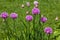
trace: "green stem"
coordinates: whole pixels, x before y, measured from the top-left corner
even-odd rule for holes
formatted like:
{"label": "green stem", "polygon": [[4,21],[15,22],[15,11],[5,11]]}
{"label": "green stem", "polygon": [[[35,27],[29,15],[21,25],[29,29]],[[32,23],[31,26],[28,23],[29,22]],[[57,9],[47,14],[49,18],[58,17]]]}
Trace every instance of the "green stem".
{"label": "green stem", "polygon": [[[39,20],[39,25],[38,29],[40,30],[39,37],[41,37],[40,40],[42,39],[42,25],[40,19]],[[39,18],[41,18],[41,14],[39,14]]]}
{"label": "green stem", "polygon": [[50,34],[48,34],[48,36],[47,40],[50,40]]}
{"label": "green stem", "polygon": [[6,25],[8,31],[7,36],[8,34],[8,40],[10,40],[10,34],[9,33],[10,29],[6,19],[3,19],[6,21],[4,21]]}
{"label": "green stem", "polygon": [[[14,29],[15,34],[16,32],[16,25],[15,24],[16,20],[14,19],[13,18],[14,24],[13,23]],[[19,40],[19,37],[17,36],[15,36],[17,40]]]}
{"label": "green stem", "polygon": [[13,19],[14,23],[14,29],[15,27],[15,19]]}
{"label": "green stem", "polygon": [[35,40],[35,16],[37,15],[33,15],[33,19],[34,17],[33,22],[33,26],[34,34],[34,38],[33,39]]}
{"label": "green stem", "polygon": [[13,26],[15,34],[16,32],[16,25],[15,24],[16,20],[14,18],[13,20]]}
{"label": "green stem", "polygon": [[30,21],[29,23],[29,40],[30,40]]}

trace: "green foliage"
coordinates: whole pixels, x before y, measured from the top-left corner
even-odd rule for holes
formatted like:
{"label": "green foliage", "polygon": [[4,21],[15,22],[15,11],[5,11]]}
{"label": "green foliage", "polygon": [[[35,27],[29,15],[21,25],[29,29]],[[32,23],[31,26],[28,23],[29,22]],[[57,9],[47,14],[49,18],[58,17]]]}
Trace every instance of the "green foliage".
{"label": "green foliage", "polygon": [[[11,12],[16,12],[18,14],[18,17],[15,22],[16,23],[16,26],[15,27],[13,27],[13,20],[11,18],[9,18],[7,20],[8,21],[8,24],[11,29],[11,30],[8,29],[9,30],[9,33],[8,34],[7,28],[4,23],[2,18],[0,18],[0,40],[3,40],[4,39],[4,40],[8,40],[8,37],[10,37],[11,40],[27,40],[28,38],[26,38],[26,36],[27,34],[26,34],[26,24],[28,26],[30,25],[25,21],[26,12],[28,10],[30,11],[30,14],[31,14],[31,11],[34,5],[33,5],[33,2],[34,0],[0,0],[0,13],[5,11],[8,12],[10,14]],[[59,21],[60,19],[59,19],[57,24],[55,24],[55,18],[56,16],[60,17],[60,0],[38,0],[39,3],[39,7],[38,7],[41,10],[41,14],[42,14],[48,18],[48,21],[44,25],[45,28],[46,26],[51,26],[54,29],[54,33],[53,33],[54,35],[51,36],[51,37],[54,37],[57,36],[56,40],[60,40],[60,36],[59,35],[60,34],[60,30],[58,29],[60,26],[59,26],[60,25],[60,21]],[[25,4],[27,1],[30,1],[31,2],[31,5],[30,8],[29,8],[25,5],[25,8],[21,8],[21,4]],[[34,35],[34,31],[32,31],[32,29],[33,27],[32,27],[33,26],[31,22],[31,29],[30,30],[31,30],[31,35]],[[36,18],[36,21],[38,18]],[[13,31],[13,32],[10,32]],[[6,36],[9,35],[9,36]],[[40,37],[37,37],[40,38]],[[39,39],[36,39],[39,40]],[[37,25],[38,26],[38,25]],[[15,28],[15,29],[14,29]],[[57,28],[57,29],[56,28]],[[58,36],[57,35],[58,35]]]}

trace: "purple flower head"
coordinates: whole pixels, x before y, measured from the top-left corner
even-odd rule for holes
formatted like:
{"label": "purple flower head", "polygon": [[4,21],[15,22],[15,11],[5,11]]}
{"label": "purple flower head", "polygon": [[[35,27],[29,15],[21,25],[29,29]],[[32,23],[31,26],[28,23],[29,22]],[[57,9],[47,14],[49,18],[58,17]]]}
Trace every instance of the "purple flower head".
{"label": "purple flower head", "polygon": [[28,2],[25,4],[29,7],[30,6],[30,2]]}
{"label": "purple flower head", "polygon": [[32,14],[36,14],[35,15],[40,13],[40,10],[37,8],[33,8],[32,10]]}
{"label": "purple flower head", "polygon": [[34,5],[38,5],[38,1],[34,1]]}
{"label": "purple flower head", "polygon": [[8,13],[6,12],[2,12],[0,16],[4,19],[6,19],[8,17]]}
{"label": "purple flower head", "polygon": [[45,33],[48,34],[52,34],[53,31],[51,27],[46,27],[44,30]]}
{"label": "purple flower head", "polygon": [[41,17],[41,22],[45,23],[47,20],[47,18],[45,17]]}
{"label": "purple flower head", "polygon": [[26,18],[27,21],[32,21],[33,17],[31,15],[27,15]]}
{"label": "purple flower head", "polygon": [[15,13],[11,13],[10,16],[12,19],[16,19],[18,16],[19,15]]}

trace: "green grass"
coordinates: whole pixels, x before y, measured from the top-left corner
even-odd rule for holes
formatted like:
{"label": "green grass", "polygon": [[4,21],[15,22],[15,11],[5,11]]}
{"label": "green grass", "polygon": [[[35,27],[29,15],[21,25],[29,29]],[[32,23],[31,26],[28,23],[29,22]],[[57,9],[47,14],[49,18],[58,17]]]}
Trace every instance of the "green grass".
{"label": "green grass", "polygon": [[[15,26],[16,30],[15,29],[16,33],[15,36],[16,34],[19,38],[20,37],[22,33],[20,32],[24,32],[22,31],[26,30],[24,25],[23,24],[21,20],[23,20],[26,25],[28,25],[28,23],[26,23],[25,19],[27,9],[28,10],[29,10],[31,15],[31,11],[34,6],[33,3],[34,0],[4,0],[0,0],[0,13],[4,12],[5,11],[9,13],[9,14],[13,12],[16,12],[18,15],[18,17],[15,22],[16,22],[16,28]],[[48,19],[47,23],[44,24],[44,26],[52,26],[50,27],[55,28],[59,26],[60,24],[60,23],[54,24],[55,22],[55,18],[56,16],[60,17],[60,0],[38,0],[39,4],[39,7],[37,7],[41,10],[41,14],[47,17]],[[2,38],[7,36],[6,35],[5,33],[4,35],[4,30],[2,30],[7,28],[4,28],[5,25],[2,20],[4,19],[0,18],[0,39],[3,40]],[[11,29],[14,30],[13,24],[13,20],[10,18],[7,19],[8,23],[9,24]],[[30,8],[27,7],[26,4],[27,1],[29,1],[31,4]],[[26,6],[23,8],[21,8],[22,3],[23,4]],[[57,40],[60,40],[60,35],[58,38],[57,36]],[[57,31],[58,31],[56,34],[60,33],[60,31],[56,30]],[[11,39],[12,40],[14,40],[13,36]],[[60,22],[60,19],[57,21]],[[22,40],[24,38],[20,39]],[[49,24],[52,23],[51,25]],[[25,35],[24,33],[23,35]],[[32,23],[31,22],[31,24],[32,24]]]}

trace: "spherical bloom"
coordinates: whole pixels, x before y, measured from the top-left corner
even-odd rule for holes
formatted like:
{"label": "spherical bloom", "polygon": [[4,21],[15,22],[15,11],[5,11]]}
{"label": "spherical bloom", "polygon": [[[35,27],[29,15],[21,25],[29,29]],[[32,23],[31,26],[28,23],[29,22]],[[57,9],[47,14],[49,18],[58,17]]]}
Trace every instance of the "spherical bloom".
{"label": "spherical bloom", "polygon": [[24,8],[24,4],[23,3],[21,7]]}
{"label": "spherical bloom", "polygon": [[44,30],[45,33],[47,34],[51,34],[53,31],[51,27],[46,27]]}
{"label": "spherical bloom", "polygon": [[55,18],[56,22],[59,18],[57,17]]}
{"label": "spherical bloom", "polygon": [[32,14],[39,14],[40,12],[41,11],[37,8],[33,8],[32,10]]}
{"label": "spherical bloom", "polygon": [[27,21],[32,21],[33,17],[31,15],[27,15],[26,18]]}
{"label": "spherical bloom", "polygon": [[47,18],[45,17],[41,17],[41,22],[45,23],[47,20]]}
{"label": "spherical bloom", "polygon": [[28,2],[25,4],[29,7],[30,6],[30,2]]}
{"label": "spherical bloom", "polygon": [[18,16],[19,15],[15,13],[11,13],[10,16],[12,19],[16,19]]}
{"label": "spherical bloom", "polygon": [[6,12],[2,12],[0,16],[4,19],[6,19],[8,17],[8,13]]}
{"label": "spherical bloom", "polygon": [[34,1],[34,5],[38,5],[38,1]]}
{"label": "spherical bloom", "polygon": [[29,14],[29,11],[26,11],[26,14]]}

